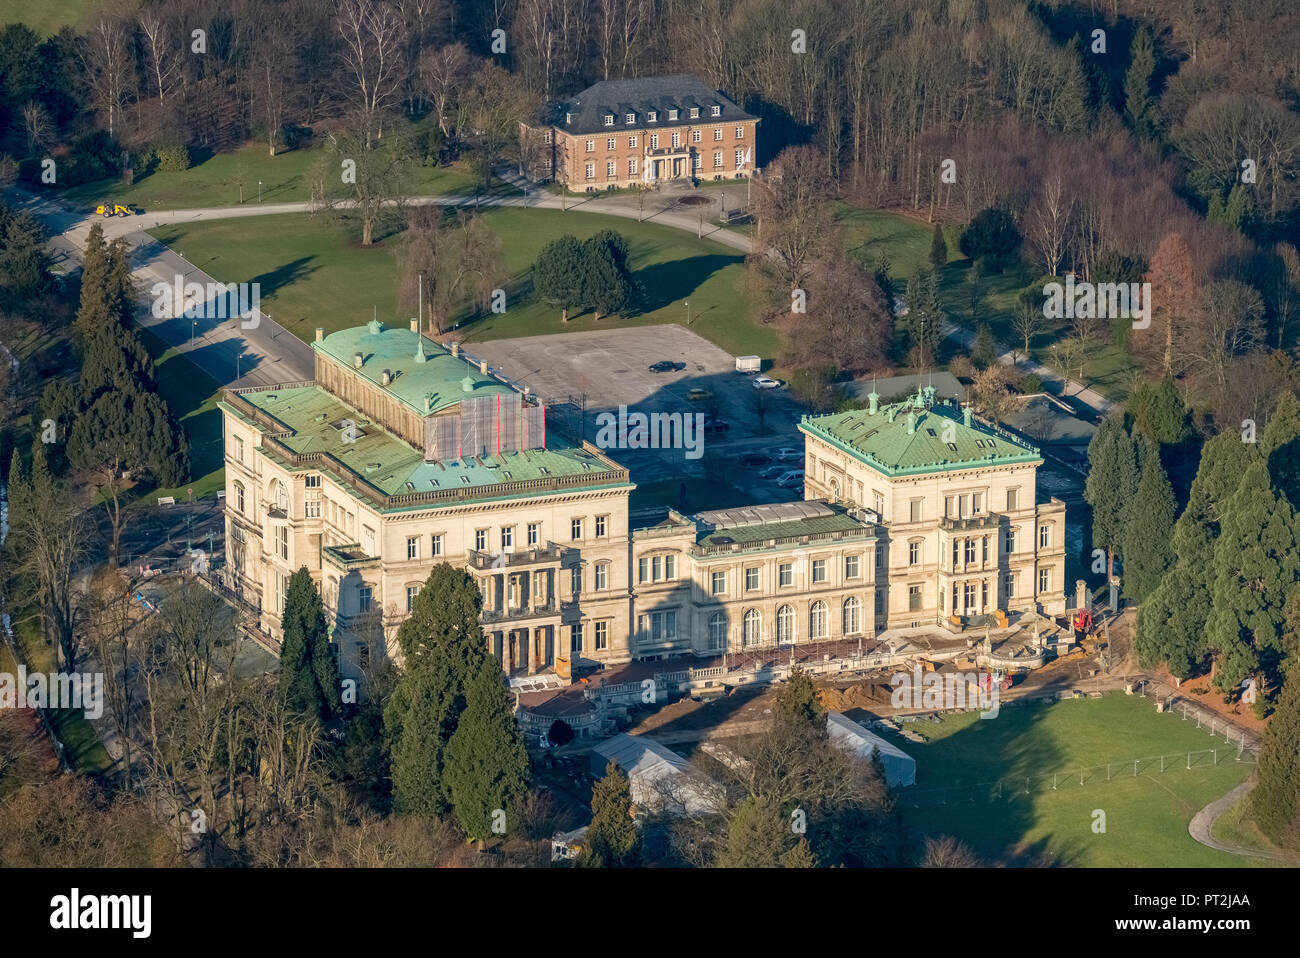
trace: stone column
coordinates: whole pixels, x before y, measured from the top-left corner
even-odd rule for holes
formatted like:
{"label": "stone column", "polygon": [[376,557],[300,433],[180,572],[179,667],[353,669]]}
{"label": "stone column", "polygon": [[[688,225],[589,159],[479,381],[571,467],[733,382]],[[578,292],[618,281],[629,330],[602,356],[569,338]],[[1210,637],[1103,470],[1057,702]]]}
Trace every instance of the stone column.
{"label": "stone column", "polygon": [[533,628],[529,628],[525,630],[526,640],[529,646],[528,653],[528,673],[531,675],[536,673],[538,666],[537,658],[541,657],[537,654],[539,650],[536,648],[537,638],[537,630]]}

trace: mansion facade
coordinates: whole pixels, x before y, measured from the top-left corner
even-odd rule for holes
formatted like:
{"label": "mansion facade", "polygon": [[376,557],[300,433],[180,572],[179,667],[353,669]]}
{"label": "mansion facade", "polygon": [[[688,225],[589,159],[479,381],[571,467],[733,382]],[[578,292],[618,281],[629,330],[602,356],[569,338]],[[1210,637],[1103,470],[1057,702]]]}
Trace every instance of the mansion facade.
{"label": "mansion facade", "polygon": [[579,192],[652,185],[674,180],[717,180],[751,176],[757,161],[757,118],[745,112],[731,100],[690,75],[638,79],[601,81],[568,101],[552,105],[546,123],[521,126],[522,173],[533,181],[553,181]]}
{"label": "mansion facade", "polygon": [[226,474],[226,582],[257,612],[260,628],[278,640],[289,575],[305,566],[319,585],[345,677],[363,672],[372,656],[396,654],[396,631],[435,564],[448,563],[472,575],[484,595],[481,620],[488,647],[511,676],[565,669],[577,660],[611,663],[873,635],[881,631],[1017,609],[1064,612],[1064,504],[1036,497],[1037,450],[923,389],[903,403],[804,419],[806,500],[684,515],[673,510],[633,511],[629,473],[594,445],[547,432],[542,406],[417,331],[372,324],[327,335],[316,331],[314,381],[224,390],[222,401]]}

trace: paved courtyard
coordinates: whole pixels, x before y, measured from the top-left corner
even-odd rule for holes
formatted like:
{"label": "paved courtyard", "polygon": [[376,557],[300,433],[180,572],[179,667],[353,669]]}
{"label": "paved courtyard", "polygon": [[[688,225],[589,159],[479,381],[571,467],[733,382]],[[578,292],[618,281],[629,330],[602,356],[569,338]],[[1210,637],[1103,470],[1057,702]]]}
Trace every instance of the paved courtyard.
{"label": "paved courtyard", "polygon": [[[753,376],[735,373],[735,357],[680,325],[620,329],[612,326],[606,331],[569,333],[465,344],[465,352],[552,404],[573,397],[573,414],[553,406],[552,425],[583,432],[587,440],[596,442],[600,414],[626,406],[629,413],[703,413],[730,425],[725,434],[705,433],[701,458],[688,458],[684,449],[653,450],[608,449],[610,456],[631,470],[633,480],[642,484],[669,479],[718,476],[747,493],[753,503],[802,499],[801,488],[783,489],[757,475],[764,467],[745,467],[741,461],[746,455],[792,447],[802,450],[802,437],[795,428],[802,410],[783,390],[755,390],[751,384]],[[674,362],[680,368],[655,374],[647,368],[658,361]],[[710,391],[711,399],[691,401],[686,398],[694,387]],[[585,394],[586,417],[577,415]],[[788,466],[801,466],[802,458]]]}

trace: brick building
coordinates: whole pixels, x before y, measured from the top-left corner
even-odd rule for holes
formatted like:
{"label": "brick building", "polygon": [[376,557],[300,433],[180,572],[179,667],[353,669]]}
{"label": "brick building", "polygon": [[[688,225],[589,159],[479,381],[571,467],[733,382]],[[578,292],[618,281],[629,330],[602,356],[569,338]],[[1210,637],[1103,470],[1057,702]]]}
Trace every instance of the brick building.
{"label": "brick building", "polygon": [[552,104],[546,124],[521,126],[521,172],[534,181],[554,180],[574,190],[585,191],[654,184],[674,180],[719,180],[748,176],[755,168],[757,120],[728,98],[690,75],[601,81],[566,102]]}

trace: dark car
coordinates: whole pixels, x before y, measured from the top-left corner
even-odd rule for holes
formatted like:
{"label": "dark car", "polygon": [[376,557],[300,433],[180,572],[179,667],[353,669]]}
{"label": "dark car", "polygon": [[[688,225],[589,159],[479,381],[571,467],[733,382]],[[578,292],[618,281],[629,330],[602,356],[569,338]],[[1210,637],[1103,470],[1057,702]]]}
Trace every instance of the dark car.
{"label": "dark car", "polygon": [[742,465],[753,467],[763,466],[772,463],[771,457],[764,454],[751,454],[742,458]]}
{"label": "dark car", "polygon": [[648,370],[657,373],[668,371],[674,371],[676,368],[676,363],[669,361],[659,361],[648,366]]}

